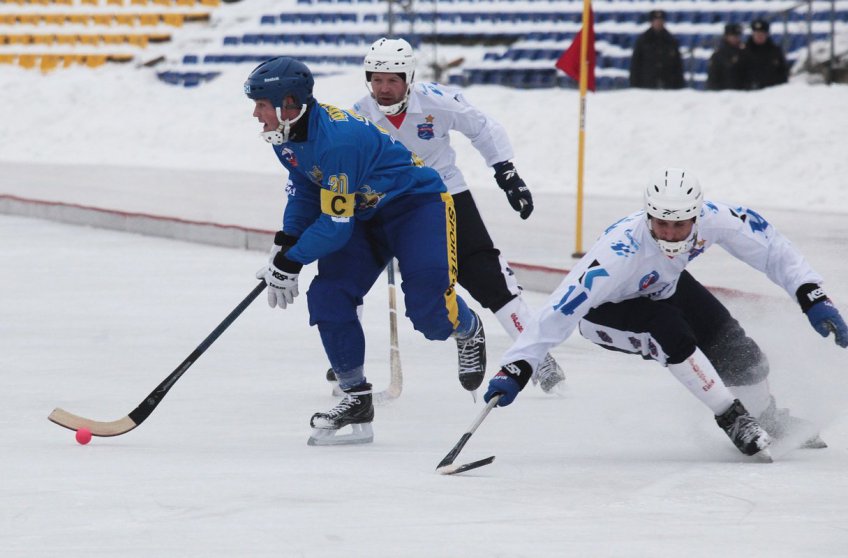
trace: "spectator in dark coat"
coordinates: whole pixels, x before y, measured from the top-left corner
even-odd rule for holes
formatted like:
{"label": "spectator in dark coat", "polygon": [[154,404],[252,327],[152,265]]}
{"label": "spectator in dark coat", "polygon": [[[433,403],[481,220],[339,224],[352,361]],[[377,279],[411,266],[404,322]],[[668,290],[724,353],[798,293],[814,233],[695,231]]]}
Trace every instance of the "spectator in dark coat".
{"label": "spectator in dark coat", "polygon": [[720,44],[710,58],[708,67],[707,90],[724,90],[728,89],[737,90],[743,89],[742,60],[743,53],[742,30],[739,24],[732,23],[726,25]]}
{"label": "spectator in dark coat", "polygon": [[751,90],[760,89],[771,86],[782,84],[788,82],[788,72],[789,68],[784,54],[780,46],[774,43],[769,35],[769,23],[764,20],[755,20],[752,24],[752,35],[747,41],[742,59],[743,64],[743,88]]}
{"label": "spectator in dark coat", "polygon": [[649,18],[651,27],[638,37],[635,43],[631,60],[630,73],[630,83],[631,87],[655,89],[678,89],[684,87],[683,67],[677,39],[665,28],[665,12],[661,10],[650,11]]}

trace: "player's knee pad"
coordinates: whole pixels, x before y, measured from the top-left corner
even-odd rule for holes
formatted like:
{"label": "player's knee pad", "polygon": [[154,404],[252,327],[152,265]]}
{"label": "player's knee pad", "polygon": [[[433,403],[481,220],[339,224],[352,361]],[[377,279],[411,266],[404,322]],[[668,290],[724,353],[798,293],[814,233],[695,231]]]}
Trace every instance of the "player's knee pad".
{"label": "player's knee pad", "polygon": [[769,364],[766,356],[761,350],[754,340],[747,336],[744,330],[736,320],[731,319],[722,326],[714,338],[703,344],[702,350],[713,364],[722,380],[729,386],[740,386],[756,384],[766,379],[769,373]]}
{"label": "player's knee pad", "polygon": [[521,292],[518,282],[512,270],[508,268],[506,261],[501,258],[498,250],[492,248],[478,251],[468,254],[463,254],[459,262],[459,284],[467,290],[472,297],[484,307],[494,312],[500,309]]}
{"label": "player's knee pad", "polygon": [[313,280],[307,292],[307,300],[310,318],[310,326],[323,322],[346,322],[358,320],[357,306],[362,303],[361,297],[356,294],[352,285],[344,281],[325,279],[318,275]]}
{"label": "player's knee pad", "polygon": [[412,322],[414,328],[430,340],[443,340],[448,338],[454,330],[459,310],[458,299],[454,288],[448,289],[449,284],[446,271],[440,270],[418,272],[410,275],[404,276],[402,285],[406,310],[406,315]]}

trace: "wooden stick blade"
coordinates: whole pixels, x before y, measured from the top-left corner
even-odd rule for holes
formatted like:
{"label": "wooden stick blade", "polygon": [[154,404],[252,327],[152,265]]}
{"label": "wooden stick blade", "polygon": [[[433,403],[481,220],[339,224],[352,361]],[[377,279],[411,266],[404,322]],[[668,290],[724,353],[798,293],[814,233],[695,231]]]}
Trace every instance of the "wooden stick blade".
{"label": "wooden stick blade", "polygon": [[62,427],[75,431],[81,428],[87,428],[93,436],[108,437],[121,435],[126,433],[138,426],[128,415],[118,420],[109,422],[97,421],[85,418],[66,411],[60,408],[55,408],[48,417],[49,420]]}

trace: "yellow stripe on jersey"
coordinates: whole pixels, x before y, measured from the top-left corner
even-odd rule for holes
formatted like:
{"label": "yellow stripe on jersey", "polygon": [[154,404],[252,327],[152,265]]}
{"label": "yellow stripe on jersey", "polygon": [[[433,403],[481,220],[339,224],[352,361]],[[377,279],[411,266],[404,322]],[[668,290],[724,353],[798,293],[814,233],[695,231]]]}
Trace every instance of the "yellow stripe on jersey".
{"label": "yellow stripe on jersey", "polygon": [[448,317],[455,331],[459,325],[457,295],[454,287],[458,278],[457,249],[456,222],[456,217],[454,204],[452,196],[448,193],[442,193],[441,196],[445,206],[447,250],[449,279],[449,286],[444,295],[446,307],[448,311]]}
{"label": "yellow stripe on jersey", "polygon": [[321,212],[332,217],[353,217],[355,205],[355,194],[338,193],[325,189],[321,189],[320,197],[321,201]]}

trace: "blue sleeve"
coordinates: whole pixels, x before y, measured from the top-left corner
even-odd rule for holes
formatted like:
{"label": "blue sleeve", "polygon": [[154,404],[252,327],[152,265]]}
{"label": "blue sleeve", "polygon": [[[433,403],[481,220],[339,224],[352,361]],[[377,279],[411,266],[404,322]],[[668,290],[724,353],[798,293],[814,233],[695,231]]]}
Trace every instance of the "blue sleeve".
{"label": "blue sleeve", "polygon": [[304,232],[320,215],[320,204],[318,188],[311,184],[298,179],[296,175],[292,173],[286,187],[287,199],[283,219],[283,230],[289,235],[300,237]]}
{"label": "blue sleeve", "polygon": [[[320,189],[312,185],[311,203],[316,215],[301,235],[297,243],[286,253],[286,257],[299,263],[308,264],[343,247],[351,237],[355,220],[352,211],[349,216],[335,216],[324,212],[321,208]],[[323,149],[318,155],[319,166],[323,172],[321,189],[340,194],[353,195],[368,170],[366,155],[370,150],[352,134],[338,134],[335,144]],[[285,227],[289,226],[287,218]]]}

